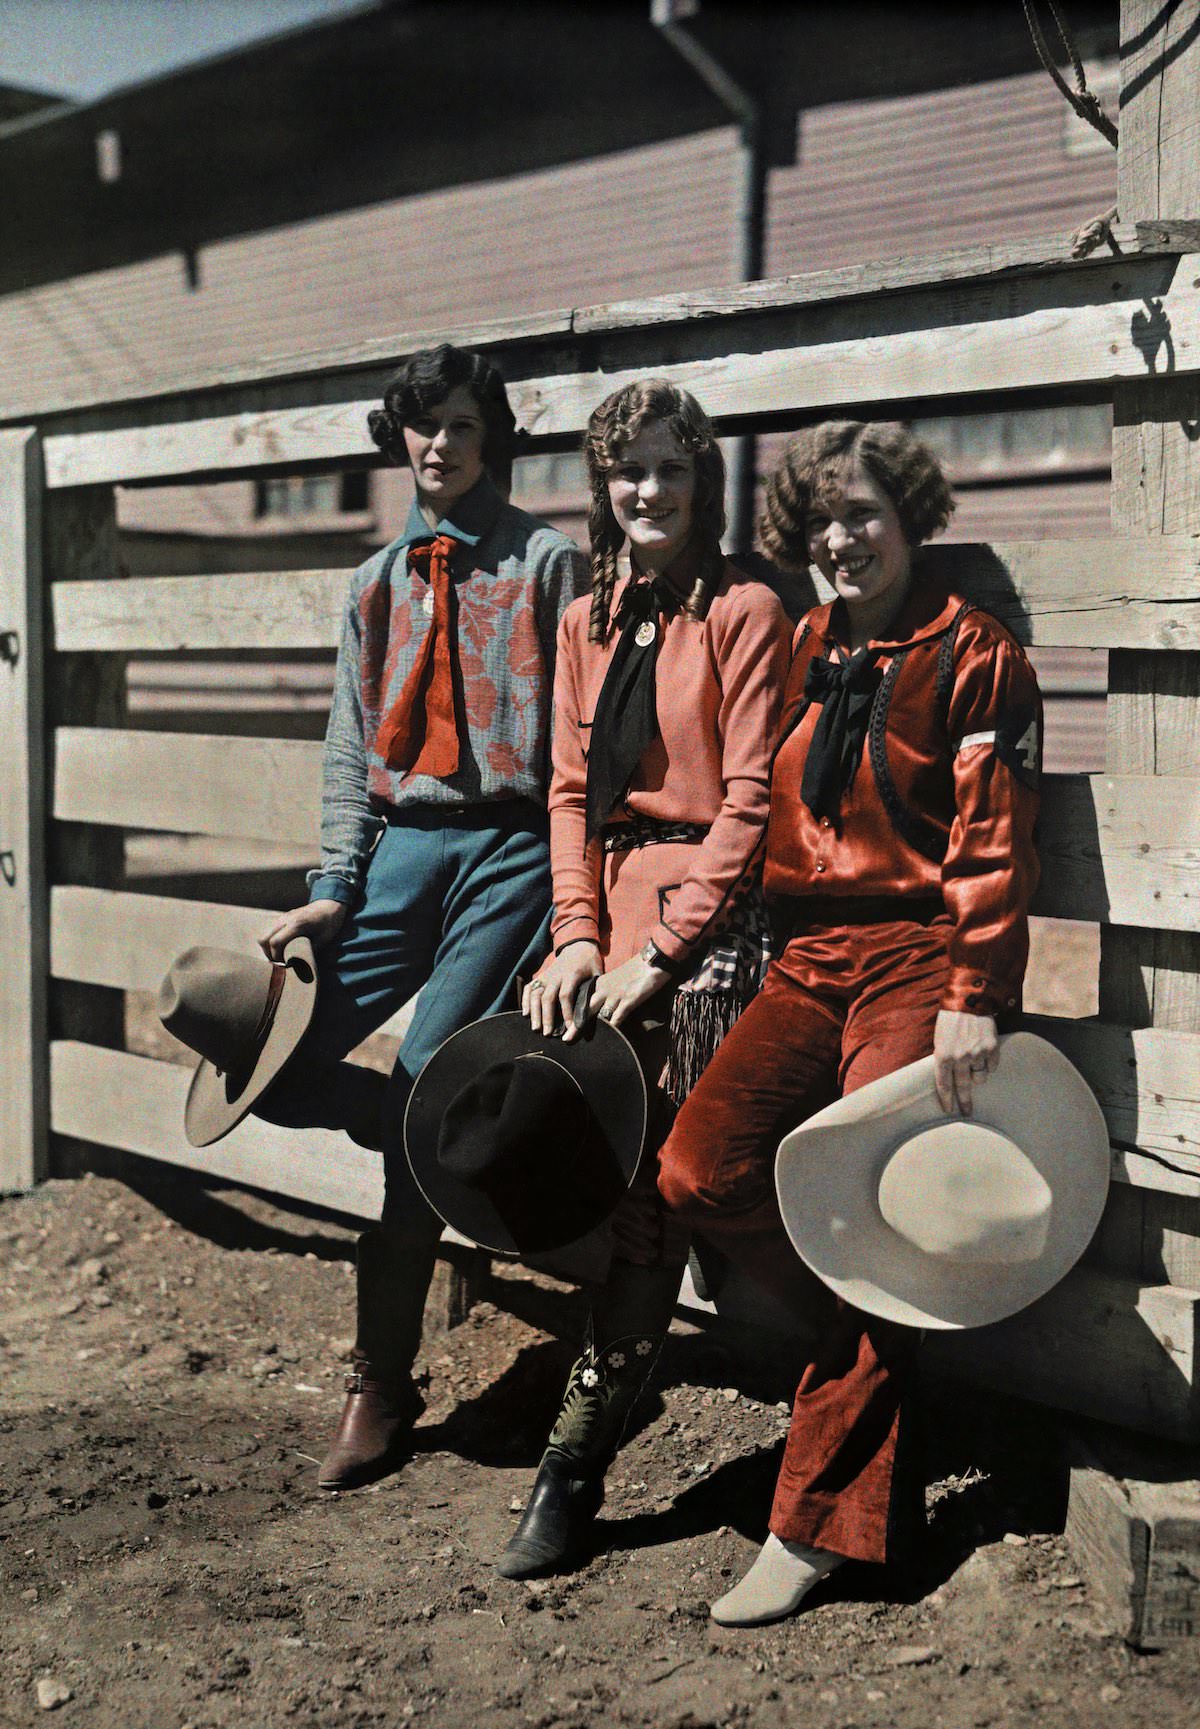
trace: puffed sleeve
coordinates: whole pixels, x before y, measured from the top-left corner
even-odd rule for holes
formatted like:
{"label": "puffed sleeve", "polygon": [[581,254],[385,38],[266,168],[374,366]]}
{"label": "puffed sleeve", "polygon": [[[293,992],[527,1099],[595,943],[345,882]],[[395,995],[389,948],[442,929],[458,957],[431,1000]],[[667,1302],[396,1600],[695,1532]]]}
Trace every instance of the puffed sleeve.
{"label": "puffed sleeve", "polygon": [[549,797],[551,858],[554,904],[551,932],[555,950],[578,939],[599,940],[599,903],[602,855],[599,839],[586,842],[586,765],[578,684],[581,654],[586,653],[589,603],[584,599],[567,608],[559,625],[555,664],[552,769]]}
{"label": "puffed sleeve", "polygon": [[712,650],[719,692],[715,741],[696,740],[696,748],[719,748],[723,795],[721,807],[696,855],[693,867],[671,899],[665,915],[648,935],[669,962],[681,963],[700,940],[719,927],[734,894],[757,863],[762,849],[769,806],[770,765],[777,738],[781,701],[789,663],[791,626],[775,594],[761,583],[747,582],[730,591],[713,626]]}
{"label": "puffed sleeve", "polygon": [[942,1007],[993,1017],[1017,1008],[1028,954],[1028,907],[1040,876],[1034,833],[1039,802],[1043,725],[1042,703],[1033,670],[1017,642],[985,614],[970,614],[960,630],[948,720],[956,808],[942,871],[943,898],[955,924],[950,945],[951,971]]}

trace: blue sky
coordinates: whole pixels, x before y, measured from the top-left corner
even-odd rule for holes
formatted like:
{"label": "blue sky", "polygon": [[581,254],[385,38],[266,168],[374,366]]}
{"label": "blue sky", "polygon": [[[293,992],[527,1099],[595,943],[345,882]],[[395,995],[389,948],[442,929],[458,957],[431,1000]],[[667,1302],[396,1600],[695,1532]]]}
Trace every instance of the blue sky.
{"label": "blue sky", "polygon": [[138,82],[253,40],[360,7],[364,0],[0,0],[0,82],[36,88],[85,101],[121,85]]}

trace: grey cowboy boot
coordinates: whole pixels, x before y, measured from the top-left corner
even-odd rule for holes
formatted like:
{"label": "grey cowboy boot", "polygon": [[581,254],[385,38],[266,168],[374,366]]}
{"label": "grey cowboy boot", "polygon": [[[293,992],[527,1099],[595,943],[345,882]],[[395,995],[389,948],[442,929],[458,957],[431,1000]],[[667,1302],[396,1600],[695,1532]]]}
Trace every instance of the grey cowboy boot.
{"label": "grey cowboy boot", "polygon": [[521,1521],[497,1564],[497,1571],[505,1578],[522,1579],[567,1570],[585,1558],[593,1522],[604,1500],[604,1476],[618,1448],[630,1414],[657,1361],[664,1335],[632,1334],[595,1350],[589,1321],[588,1338],[569,1375],[564,1398]]}

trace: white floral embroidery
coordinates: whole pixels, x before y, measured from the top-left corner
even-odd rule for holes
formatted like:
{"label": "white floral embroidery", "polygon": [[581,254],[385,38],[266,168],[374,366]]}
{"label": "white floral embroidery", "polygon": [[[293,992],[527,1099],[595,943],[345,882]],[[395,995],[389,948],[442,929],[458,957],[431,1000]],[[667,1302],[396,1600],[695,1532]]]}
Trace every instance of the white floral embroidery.
{"label": "white floral embroidery", "polygon": [[596,1370],[591,1368],[585,1368],[581,1373],[580,1378],[582,1385],[588,1388],[593,1388],[599,1383],[599,1376]]}
{"label": "white floral embroidery", "polygon": [[626,1358],[624,1354],[620,1352],[616,1352],[611,1355],[609,1360],[612,1367],[619,1370],[625,1366]]}
{"label": "white floral embroidery", "polygon": [[650,1354],[652,1347],[652,1342],[647,1339],[642,1339],[637,1342],[636,1349],[638,1356],[644,1356]]}

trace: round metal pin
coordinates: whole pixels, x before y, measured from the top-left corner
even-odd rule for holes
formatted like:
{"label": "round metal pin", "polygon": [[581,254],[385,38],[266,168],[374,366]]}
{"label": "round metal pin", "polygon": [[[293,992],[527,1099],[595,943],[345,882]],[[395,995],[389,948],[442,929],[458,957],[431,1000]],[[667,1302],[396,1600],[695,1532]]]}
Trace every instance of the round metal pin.
{"label": "round metal pin", "polygon": [[635,644],[640,647],[646,647],[654,641],[657,633],[656,625],[651,620],[646,620],[639,625],[635,633]]}

